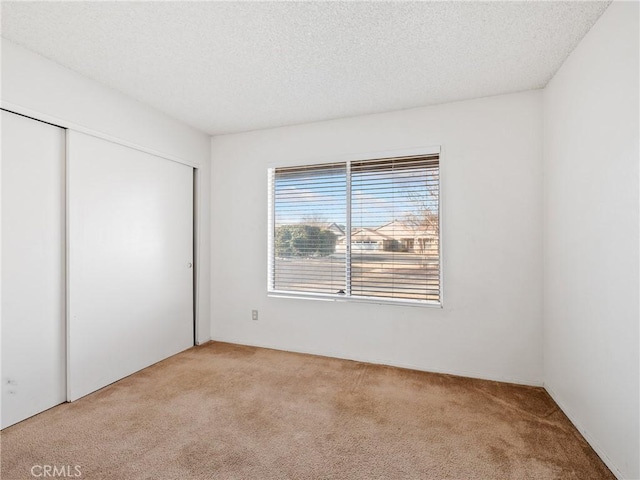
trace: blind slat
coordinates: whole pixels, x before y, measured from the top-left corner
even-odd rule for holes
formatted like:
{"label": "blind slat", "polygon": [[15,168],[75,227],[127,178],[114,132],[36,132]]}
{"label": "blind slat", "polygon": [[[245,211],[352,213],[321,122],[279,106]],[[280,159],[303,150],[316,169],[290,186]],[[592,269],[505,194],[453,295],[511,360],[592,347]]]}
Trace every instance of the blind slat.
{"label": "blind slat", "polygon": [[[270,185],[271,222],[269,287],[273,290],[300,293],[323,293],[341,295],[346,292],[356,296],[436,301],[440,300],[439,211],[439,155],[385,158],[350,162],[325,164],[277,168],[273,170]],[[350,245],[344,244],[349,238],[346,230],[351,224]]]}

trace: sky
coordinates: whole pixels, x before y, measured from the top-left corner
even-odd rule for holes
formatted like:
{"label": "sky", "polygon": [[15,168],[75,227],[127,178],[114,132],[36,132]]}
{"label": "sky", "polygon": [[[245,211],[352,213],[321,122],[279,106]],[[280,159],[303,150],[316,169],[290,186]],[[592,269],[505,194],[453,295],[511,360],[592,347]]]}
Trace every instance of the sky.
{"label": "sky", "polygon": [[[428,188],[437,189],[437,177],[423,168],[396,170],[353,172],[351,178],[352,228],[377,228],[396,219],[404,220],[408,214],[416,214],[426,207],[437,213],[437,193],[428,193]],[[276,225],[303,223],[311,218],[328,223],[334,222],[340,225],[346,225],[346,167],[289,174],[277,174],[274,182]]]}

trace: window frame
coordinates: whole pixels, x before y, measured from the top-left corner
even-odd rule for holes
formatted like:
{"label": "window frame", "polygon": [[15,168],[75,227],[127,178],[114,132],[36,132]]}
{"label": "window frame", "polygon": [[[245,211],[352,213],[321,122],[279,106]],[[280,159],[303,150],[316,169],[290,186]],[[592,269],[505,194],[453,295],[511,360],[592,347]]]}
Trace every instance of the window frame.
{"label": "window frame", "polygon": [[[289,162],[278,164],[270,163],[267,168],[268,208],[267,222],[268,226],[267,239],[267,297],[355,303],[369,303],[385,305],[400,305],[417,307],[440,308],[444,307],[443,256],[443,222],[442,218],[443,204],[443,171],[442,167],[443,154],[441,145],[347,155],[336,157],[310,158],[305,161],[293,159]],[[438,168],[438,229],[439,287],[439,301],[426,300],[344,295],[340,294],[301,292],[275,289],[275,253],[274,249],[275,225],[275,185],[274,181],[276,168],[312,166],[316,165],[345,163],[347,170],[347,228],[351,227],[351,195],[350,162],[377,160],[402,157],[435,155],[439,155]],[[351,260],[351,247],[345,254],[347,264]]]}

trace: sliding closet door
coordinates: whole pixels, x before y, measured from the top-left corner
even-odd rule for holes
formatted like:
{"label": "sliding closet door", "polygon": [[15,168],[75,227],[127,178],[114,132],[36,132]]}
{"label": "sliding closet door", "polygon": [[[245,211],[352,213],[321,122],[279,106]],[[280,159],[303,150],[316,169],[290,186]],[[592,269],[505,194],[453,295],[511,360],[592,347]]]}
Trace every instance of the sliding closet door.
{"label": "sliding closet door", "polygon": [[64,196],[65,134],[63,129],[14,114],[2,111],[2,159],[1,168],[2,190],[2,309],[1,342],[2,393],[1,426],[6,427],[54,406],[66,400],[65,365],[65,239]]}
{"label": "sliding closet door", "polygon": [[87,135],[69,131],[67,139],[69,229],[68,233],[69,343],[69,399],[74,400],[185,349],[193,345],[193,168]]}

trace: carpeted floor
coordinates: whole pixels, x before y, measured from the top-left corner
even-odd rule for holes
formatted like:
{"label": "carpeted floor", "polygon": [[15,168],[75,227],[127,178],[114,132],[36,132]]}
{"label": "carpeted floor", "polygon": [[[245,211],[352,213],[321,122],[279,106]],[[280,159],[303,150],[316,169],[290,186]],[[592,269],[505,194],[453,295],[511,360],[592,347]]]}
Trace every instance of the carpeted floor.
{"label": "carpeted floor", "polygon": [[219,343],[212,343],[188,350],[70,404],[63,404],[2,431],[2,480],[34,479],[34,474],[42,474],[46,465],[65,468],[65,476],[91,480],[184,479],[552,479],[614,479],[614,477],[543,389],[372,365],[363,363]]}

